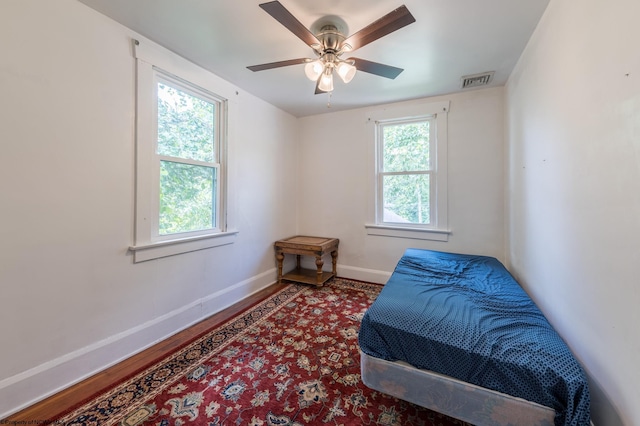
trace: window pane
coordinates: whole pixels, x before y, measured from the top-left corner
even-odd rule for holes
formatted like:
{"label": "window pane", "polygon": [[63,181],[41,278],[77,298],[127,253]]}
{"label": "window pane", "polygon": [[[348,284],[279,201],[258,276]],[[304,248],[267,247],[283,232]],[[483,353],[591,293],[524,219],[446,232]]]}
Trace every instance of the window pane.
{"label": "window pane", "polygon": [[430,210],[430,175],[426,174],[420,174],[416,175],[397,175],[383,176],[383,222],[427,224],[431,223]]}
{"label": "window pane", "polygon": [[215,163],[214,143],[215,104],[196,97],[162,83],[158,83],[157,91],[158,97],[158,142],[157,146],[158,154],[163,155]]}
{"label": "window pane", "polygon": [[421,171],[430,170],[429,133],[429,121],[399,124],[393,125],[387,125],[382,128],[383,132],[383,171],[388,172],[411,171]]}
{"label": "window pane", "polygon": [[162,235],[215,228],[215,208],[216,168],[199,166],[165,161],[161,160],[159,234]]}

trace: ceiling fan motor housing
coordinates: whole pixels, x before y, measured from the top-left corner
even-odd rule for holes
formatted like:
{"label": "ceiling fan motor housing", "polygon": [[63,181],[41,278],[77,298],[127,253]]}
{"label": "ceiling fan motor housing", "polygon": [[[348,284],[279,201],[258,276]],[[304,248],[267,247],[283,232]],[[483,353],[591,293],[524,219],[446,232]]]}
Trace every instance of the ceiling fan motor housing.
{"label": "ceiling fan motor housing", "polygon": [[317,36],[318,40],[322,43],[322,51],[325,53],[336,53],[342,49],[342,45],[346,37],[337,30],[336,26],[332,25],[324,25],[321,29]]}

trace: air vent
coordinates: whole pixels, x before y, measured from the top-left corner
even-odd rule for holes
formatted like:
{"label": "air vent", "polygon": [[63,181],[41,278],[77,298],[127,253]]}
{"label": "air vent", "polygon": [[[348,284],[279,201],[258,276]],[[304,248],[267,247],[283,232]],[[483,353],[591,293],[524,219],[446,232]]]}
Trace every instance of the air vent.
{"label": "air vent", "polygon": [[487,72],[479,74],[464,76],[461,79],[461,89],[487,85],[491,82],[493,78],[494,72]]}

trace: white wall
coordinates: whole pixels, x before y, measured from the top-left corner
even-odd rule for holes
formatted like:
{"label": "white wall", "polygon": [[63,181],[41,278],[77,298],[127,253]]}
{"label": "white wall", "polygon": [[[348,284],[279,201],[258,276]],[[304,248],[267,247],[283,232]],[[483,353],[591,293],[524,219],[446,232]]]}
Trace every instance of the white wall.
{"label": "white wall", "polygon": [[230,200],[237,215],[230,219],[240,232],[235,244],[137,264],[127,249],[133,242],[134,196],[134,145],[135,66],[130,37],[144,39],[74,0],[1,0],[0,5],[0,265],[0,417],[152,343],[275,281],[272,241],[296,233],[296,188],[294,164],[297,156],[297,119],[240,90],[236,100],[241,121],[235,142],[229,147]]}
{"label": "white wall", "polygon": [[300,147],[299,222],[299,231],[303,234],[336,237],[340,239],[338,275],[348,277],[385,282],[406,248],[413,247],[455,252],[484,254],[504,259],[503,196],[504,174],[503,157],[503,88],[493,88],[428,99],[418,102],[450,100],[450,111],[448,115],[448,223],[452,232],[448,242],[440,242],[367,235],[364,226],[369,221],[368,212],[372,206],[373,160],[372,155],[375,142],[368,127],[367,118],[371,111],[379,110],[381,106],[318,115],[300,119],[301,143]]}
{"label": "white wall", "polygon": [[640,4],[637,0],[595,1],[559,0],[551,2],[507,86],[506,92],[508,157],[508,258],[511,268],[583,364],[591,380],[593,420],[596,425],[640,425],[640,369],[637,362],[640,356],[639,310],[640,294],[638,271],[640,260],[640,58],[638,52]]}

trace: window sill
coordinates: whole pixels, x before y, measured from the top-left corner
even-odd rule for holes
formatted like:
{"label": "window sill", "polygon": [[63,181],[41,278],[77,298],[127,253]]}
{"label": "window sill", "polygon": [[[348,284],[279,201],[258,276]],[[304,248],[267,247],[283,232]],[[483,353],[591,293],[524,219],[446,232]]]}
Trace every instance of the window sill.
{"label": "window sill", "polygon": [[382,236],[402,238],[425,240],[429,240],[447,242],[451,232],[450,230],[436,229],[429,229],[416,227],[404,226],[381,225],[373,224],[364,224],[368,235]]}
{"label": "window sill", "polygon": [[202,236],[177,239],[145,244],[130,246],[129,249],[134,255],[134,263],[137,263],[160,258],[180,254],[234,243],[236,237],[239,232],[234,230],[220,233]]}

